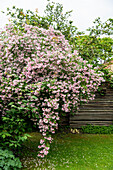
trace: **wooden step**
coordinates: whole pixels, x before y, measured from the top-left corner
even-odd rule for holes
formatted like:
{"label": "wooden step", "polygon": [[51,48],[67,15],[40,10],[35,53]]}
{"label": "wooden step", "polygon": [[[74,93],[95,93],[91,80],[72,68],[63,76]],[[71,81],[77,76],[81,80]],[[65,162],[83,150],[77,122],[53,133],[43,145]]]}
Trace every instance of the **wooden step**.
{"label": "wooden step", "polygon": [[70,127],[73,128],[81,128],[81,126],[85,126],[89,124],[94,125],[107,126],[112,125],[113,123],[113,121],[102,121],[98,120],[100,121],[74,121],[74,123],[71,123],[70,121]]}
{"label": "wooden step", "polygon": [[113,101],[113,96],[104,96],[103,98],[103,95],[100,99],[100,97],[96,97],[95,99],[96,101],[101,100],[108,100]]}
{"label": "wooden step", "polygon": [[88,102],[101,102],[103,101],[104,103],[106,101],[107,103],[107,101],[112,102],[113,102],[113,99],[105,98],[95,98],[95,99]]}
{"label": "wooden step", "polygon": [[113,105],[108,104],[110,105],[103,104],[99,105],[98,103],[98,105],[92,104],[87,104],[82,106],[81,107],[80,105],[79,110],[81,110],[81,111],[85,109],[86,110],[99,110],[97,109],[104,110],[112,110],[113,109]]}
{"label": "wooden step", "polygon": [[111,113],[107,114],[77,114],[74,116],[70,118],[70,123],[74,123],[74,121],[84,121],[89,120],[87,121],[92,121],[105,120],[103,121],[107,120],[105,121],[109,120],[113,120],[113,114]]}
{"label": "wooden step", "polygon": [[79,110],[76,112],[89,112],[87,113],[92,112],[112,112],[113,114],[113,109],[109,110],[105,110],[97,109],[91,109],[89,110],[85,109],[83,110]]}
{"label": "wooden step", "polygon": [[103,93],[95,93],[95,96],[101,96],[99,97],[104,96],[109,95],[107,96],[111,95],[112,97],[113,91],[106,91],[106,92],[102,94]]}
{"label": "wooden step", "polygon": [[97,104],[102,104],[100,103],[105,104],[113,104],[113,101],[111,100],[95,100],[97,99],[90,101],[87,103],[85,103],[82,105],[87,104],[94,104],[92,103]]}
{"label": "wooden step", "polygon": [[112,103],[110,102],[106,102],[108,103],[103,102],[99,103],[101,102],[93,103],[94,102],[90,103],[87,103],[83,105],[82,105],[78,107],[87,106],[96,106],[94,107],[99,106],[105,106],[106,107],[111,106],[112,108],[113,104],[113,101]]}
{"label": "wooden step", "polygon": [[109,88],[105,90],[107,91],[105,92],[113,92],[113,88]]}
{"label": "wooden step", "polygon": [[79,115],[84,114],[84,116],[88,114],[90,115],[90,114],[92,115],[96,115],[101,114],[99,115],[103,114],[107,114],[105,115],[109,114],[113,114],[113,110],[80,110],[76,112],[75,112],[72,116],[71,114],[71,118],[73,115],[75,116],[79,114]]}

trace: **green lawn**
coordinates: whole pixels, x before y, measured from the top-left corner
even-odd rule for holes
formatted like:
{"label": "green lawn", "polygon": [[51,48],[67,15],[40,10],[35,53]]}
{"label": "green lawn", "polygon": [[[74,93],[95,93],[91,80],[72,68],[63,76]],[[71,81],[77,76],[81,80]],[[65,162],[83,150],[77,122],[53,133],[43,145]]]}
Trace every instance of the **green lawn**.
{"label": "green lawn", "polygon": [[24,145],[26,146],[22,151],[21,159],[23,163],[24,167],[23,170],[29,170],[27,169],[34,170],[46,170],[44,169],[53,170],[104,170],[113,170],[113,135],[103,135],[75,134],[67,133],[69,134],[63,133],[59,133],[53,136],[55,140],[54,140],[51,146],[51,149],[49,155],[44,159],[40,159],[37,157],[37,153],[38,149],[37,149],[41,135],[38,133],[34,132],[29,134],[32,136]]}

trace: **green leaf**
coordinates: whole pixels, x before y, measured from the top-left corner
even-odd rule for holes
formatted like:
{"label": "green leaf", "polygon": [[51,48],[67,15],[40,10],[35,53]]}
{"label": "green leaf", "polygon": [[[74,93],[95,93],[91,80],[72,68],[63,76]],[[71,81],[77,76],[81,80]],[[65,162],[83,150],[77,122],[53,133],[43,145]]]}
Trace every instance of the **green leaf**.
{"label": "green leaf", "polygon": [[10,102],[9,105],[13,105],[14,103],[15,102]]}
{"label": "green leaf", "polygon": [[35,96],[32,96],[32,98],[37,99],[39,99]]}

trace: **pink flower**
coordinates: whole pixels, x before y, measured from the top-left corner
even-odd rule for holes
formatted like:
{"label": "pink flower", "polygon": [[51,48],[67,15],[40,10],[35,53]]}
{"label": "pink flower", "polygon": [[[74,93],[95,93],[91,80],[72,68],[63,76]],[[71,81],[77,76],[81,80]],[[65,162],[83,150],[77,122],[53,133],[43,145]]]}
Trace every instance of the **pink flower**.
{"label": "pink flower", "polygon": [[46,136],[46,133],[43,132],[42,135],[45,136]]}
{"label": "pink flower", "polygon": [[41,147],[39,144],[38,148],[40,149]]}
{"label": "pink flower", "polygon": [[50,137],[46,138],[50,141],[53,139]]}
{"label": "pink flower", "polygon": [[44,155],[47,155],[48,153],[48,151],[46,149],[44,152]]}
{"label": "pink flower", "polygon": [[46,151],[47,150],[51,149],[49,147],[45,147]]}
{"label": "pink flower", "polygon": [[45,141],[41,139],[40,142],[40,144],[43,144],[44,142]]}
{"label": "pink flower", "polygon": [[45,118],[43,119],[44,123],[48,123],[48,120]]}

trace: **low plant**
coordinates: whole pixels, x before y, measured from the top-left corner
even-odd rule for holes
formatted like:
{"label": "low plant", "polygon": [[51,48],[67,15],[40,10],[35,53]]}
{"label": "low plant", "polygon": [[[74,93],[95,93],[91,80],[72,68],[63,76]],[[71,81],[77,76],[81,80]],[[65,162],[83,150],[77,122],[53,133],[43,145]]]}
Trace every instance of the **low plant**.
{"label": "low plant", "polygon": [[113,134],[113,125],[107,126],[99,126],[95,125],[97,126],[91,125],[85,125],[87,126],[82,126],[81,131],[82,133],[93,134]]}
{"label": "low plant", "polygon": [[19,159],[20,158],[15,157],[12,151],[6,150],[8,149],[2,150],[4,149],[0,148],[0,170],[9,170],[14,169],[12,170],[17,170],[23,167],[22,166],[22,165]]}

